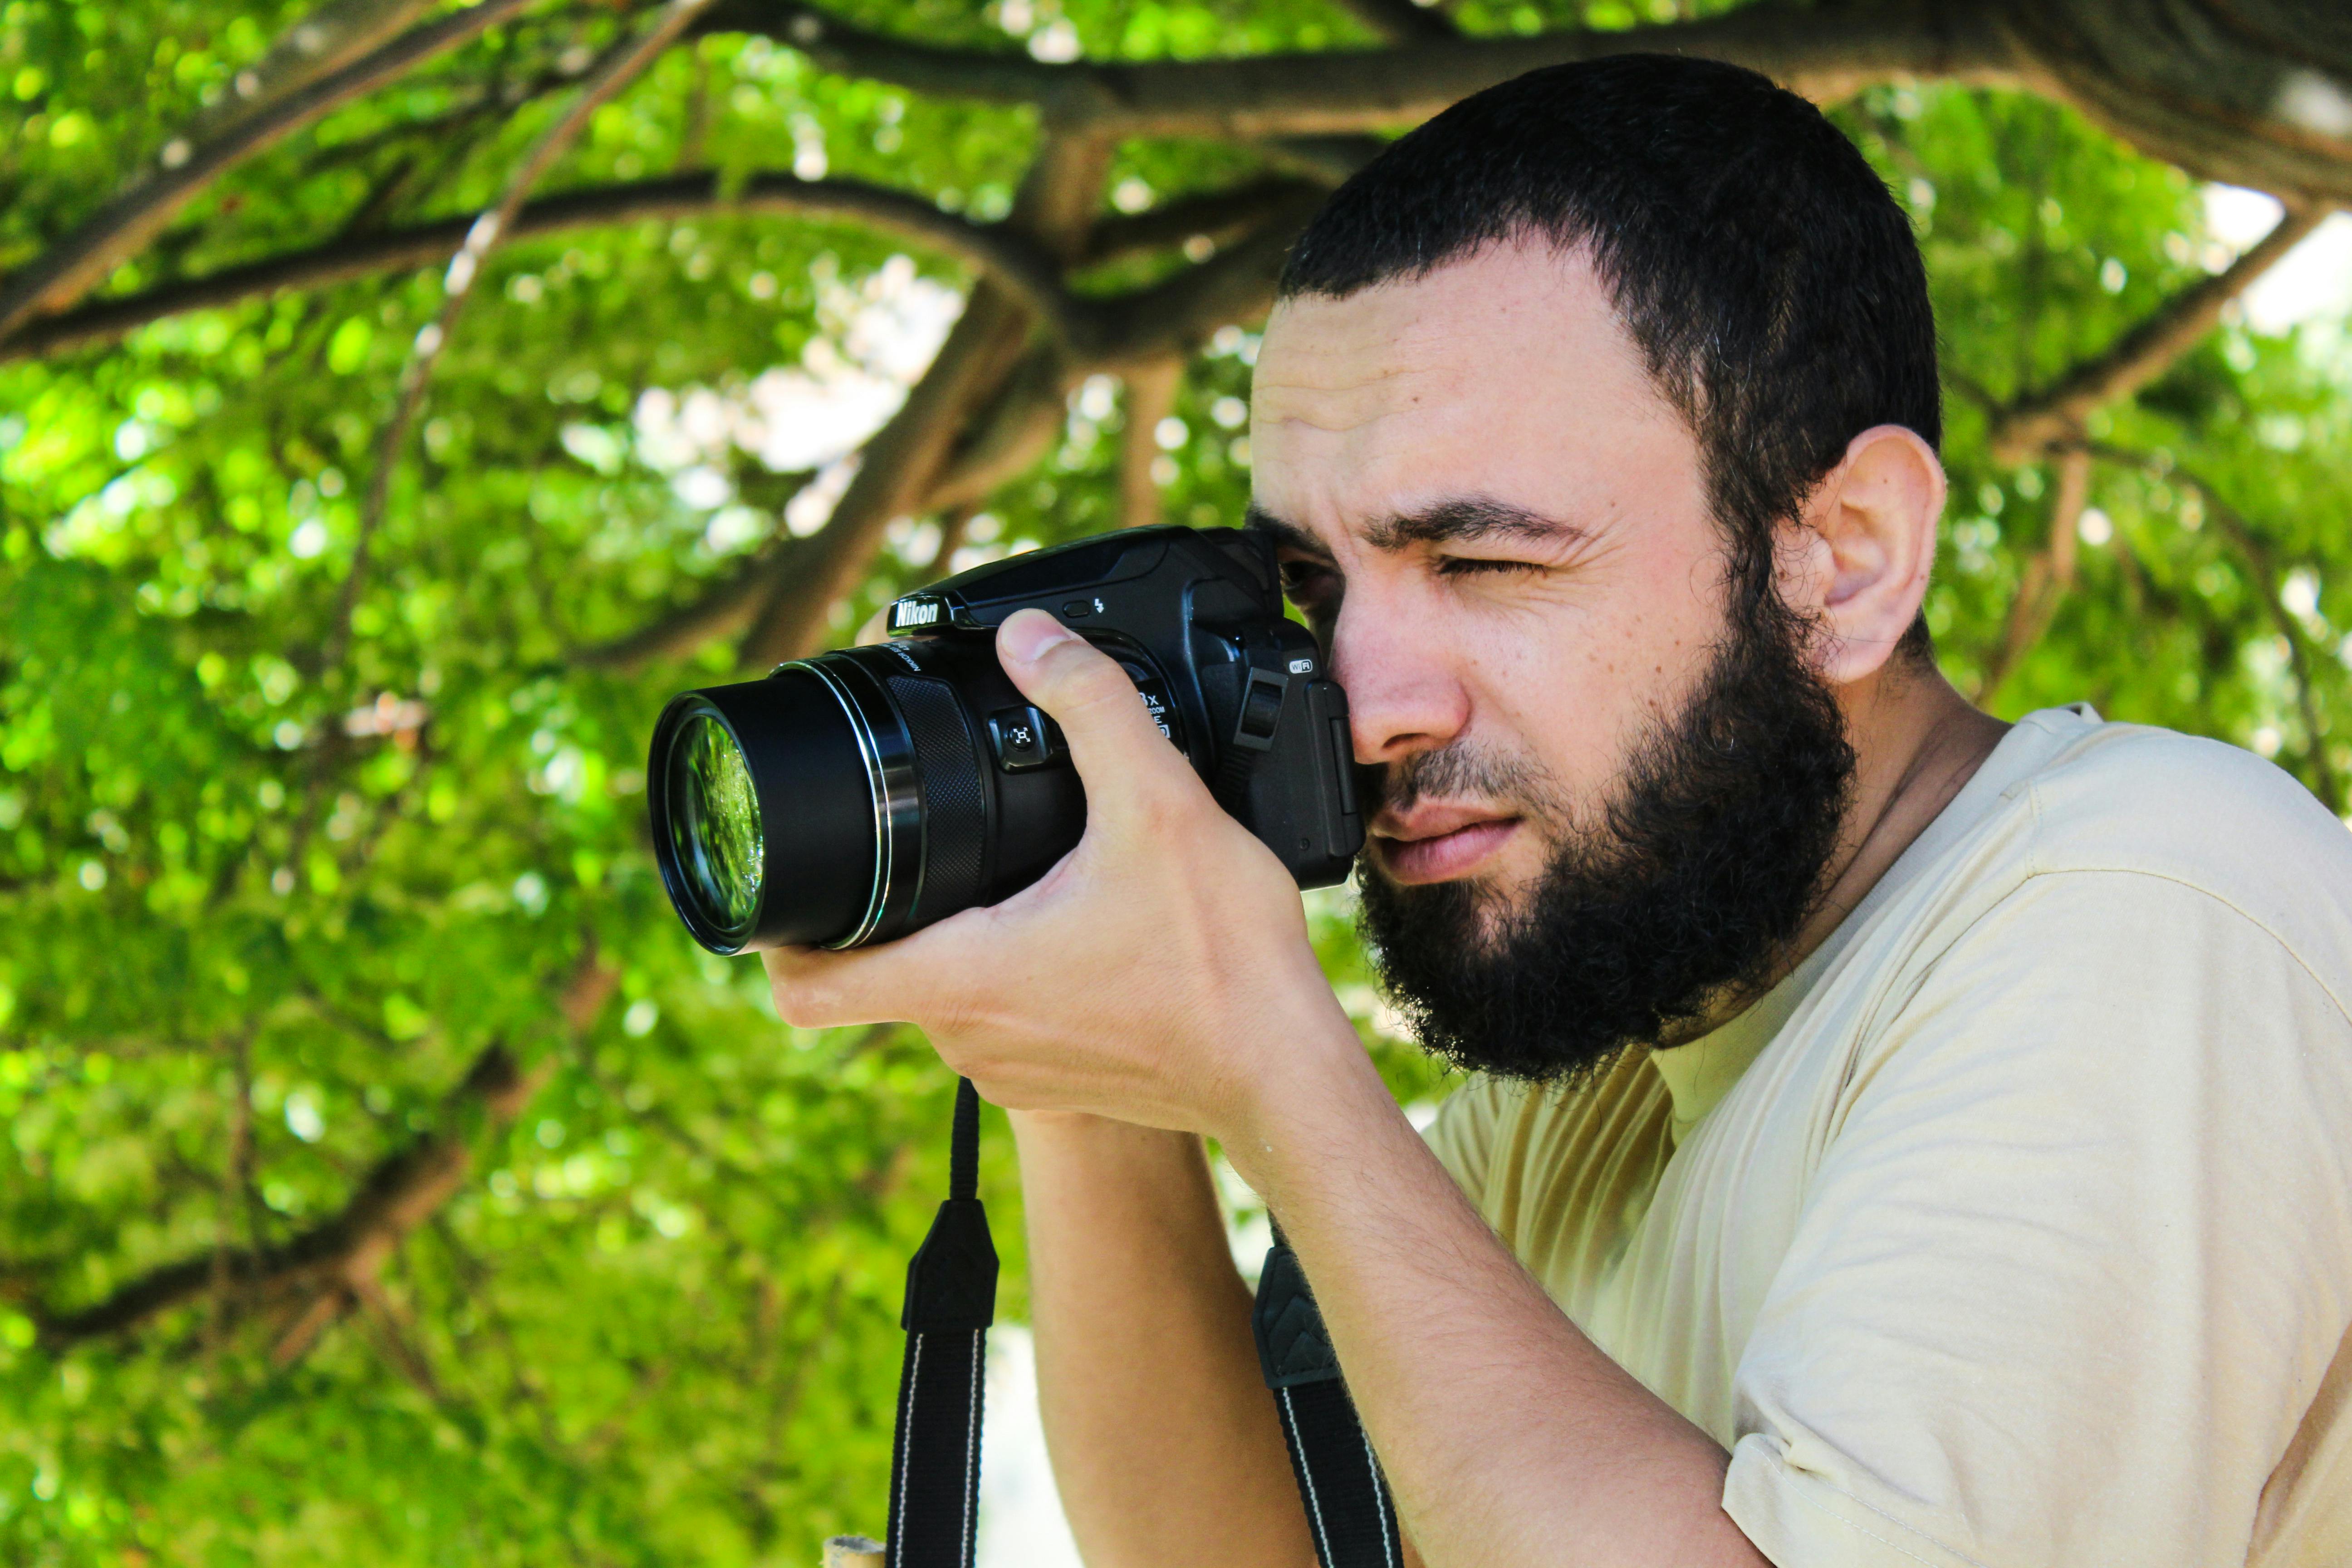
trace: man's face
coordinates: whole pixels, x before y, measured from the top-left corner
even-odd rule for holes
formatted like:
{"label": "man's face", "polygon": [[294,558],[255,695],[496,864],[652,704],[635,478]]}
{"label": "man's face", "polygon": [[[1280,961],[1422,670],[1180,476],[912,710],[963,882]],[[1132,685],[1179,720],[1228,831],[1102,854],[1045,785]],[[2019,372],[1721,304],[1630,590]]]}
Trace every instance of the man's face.
{"label": "man's face", "polygon": [[1253,435],[1256,522],[1279,537],[1294,596],[1317,624],[1349,699],[1357,756],[1383,780],[1366,855],[1368,922],[1389,979],[1431,1045],[1471,1063],[1538,1076],[1572,1071],[1666,1021],[1694,1016],[1709,993],[1751,980],[1802,918],[1832,846],[1852,763],[1834,710],[1787,622],[1732,616],[1732,568],[1692,431],[1657,392],[1600,283],[1580,258],[1529,245],[1493,247],[1420,280],[1278,307],[1256,365]]}
{"label": "man's face", "polygon": [[1252,436],[1255,508],[1307,537],[1285,553],[1298,601],[1327,635],[1334,673],[1349,692],[1359,762],[1389,765],[1466,741],[1547,782],[1545,800],[1442,797],[1378,819],[1370,855],[1380,873],[1405,886],[1472,878],[1507,902],[1532,890],[1565,824],[1544,820],[1550,805],[1591,809],[1605,800],[1639,737],[1685,702],[1724,623],[1724,540],[1709,511],[1698,449],[1683,419],[1656,392],[1599,282],[1580,260],[1535,245],[1492,248],[1417,281],[1380,287],[1342,300],[1293,300],[1277,308],[1263,343],[1255,380]]}

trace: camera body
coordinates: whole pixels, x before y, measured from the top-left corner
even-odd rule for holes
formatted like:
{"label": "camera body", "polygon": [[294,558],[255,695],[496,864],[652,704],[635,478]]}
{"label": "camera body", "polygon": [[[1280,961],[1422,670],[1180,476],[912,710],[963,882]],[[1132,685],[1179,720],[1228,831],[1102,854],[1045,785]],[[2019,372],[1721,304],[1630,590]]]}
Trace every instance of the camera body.
{"label": "camera body", "polygon": [[[1231,815],[1269,847],[1303,888],[1344,880],[1363,841],[1344,692],[1326,676],[1314,637],[1286,617],[1271,542],[1244,531],[1163,526],[1103,534],[992,563],[893,601],[886,616],[890,640],[783,665],[767,679],[681,695],[657,723],[648,779],[657,859],[674,904],[697,939],[717,952],[805,942],[842,948],[892,939],[968,907],[996,902],[1036,880],[1078,841],[1085,825],[1084,793],[1057,726],[1013,687],[995,658],[995,628],[1024,607],[1046,611],[1121,664],[1159,726]],[[738,749],[746,784],[718,792],[681,760],[696,720],[720,725]],[[752,890],[704,842],[729,811],[757,817]],[[707,727],[696,731],[702,755],[722,742]]]}
{"label": "camera body", "polygon": [[[888,607],[887,628],[912,653],[926,641],[985,637],[992,665],[994,629],[1021,608],[1045,609],[1125,667],[1159,727],[1210,785],[1223,806],[1273,850],[1302,888],[1343,881],[1362,842],[1344,691],[1322,673],[1322,654],[1310,634],[1284,616],[1278,571],[1268,542],[1240,530],[1198,531],[1173,526],[1123,531],[1041,550],[980,567],[896,601]],[[1008,767],[999,715],[991,714],[989,747],[1000,772]],[[1059,763],[1059,733],[1047,719],[1045,743]]]}

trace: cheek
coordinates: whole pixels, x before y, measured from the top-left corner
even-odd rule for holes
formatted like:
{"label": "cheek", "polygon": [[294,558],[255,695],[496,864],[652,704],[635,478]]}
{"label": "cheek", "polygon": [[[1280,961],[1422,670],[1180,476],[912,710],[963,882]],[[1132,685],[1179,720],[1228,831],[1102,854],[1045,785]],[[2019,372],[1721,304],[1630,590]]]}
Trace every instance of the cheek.
{"label": "cheek", "polygon": [[1557,613],[1528,617],[1473,643],[1464,657],[1474,705],[1496,745],[1514,749],[1542,767],[1558,786],[1558,804],[1574,821],[1584,822],[1612,794],[1635,747],[1679,710],[1706,668],[1719,630],[1719,613],[1690,584],[1690,574],[1676,563],[1662,563],[1574,614]]}

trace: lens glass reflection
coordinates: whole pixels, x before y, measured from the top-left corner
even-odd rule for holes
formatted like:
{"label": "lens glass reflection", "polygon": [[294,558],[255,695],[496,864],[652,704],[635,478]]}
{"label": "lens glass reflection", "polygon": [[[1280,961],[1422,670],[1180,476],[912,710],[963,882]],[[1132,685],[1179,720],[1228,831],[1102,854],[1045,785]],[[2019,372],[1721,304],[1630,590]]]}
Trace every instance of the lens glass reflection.
{"label": "lens glass reflection", "polygon": [[737,931],[748,926],[759,906],[763,871],[763,843],[761,817],[750,774],[738,742],[722,722],[706,713],[688,719],[670,751],[669,819],[677,862],[708,921],[723,931]]}

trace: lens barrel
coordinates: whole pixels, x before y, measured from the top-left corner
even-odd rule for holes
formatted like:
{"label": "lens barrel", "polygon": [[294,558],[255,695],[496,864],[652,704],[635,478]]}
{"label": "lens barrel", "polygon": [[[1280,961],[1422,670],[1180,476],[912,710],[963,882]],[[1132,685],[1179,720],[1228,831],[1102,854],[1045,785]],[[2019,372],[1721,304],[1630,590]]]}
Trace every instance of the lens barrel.
{"label": "lens barrel", "polygon": [[807,670],[789,668],[771,679],[685,693],[667,705],[655,730],[646,777],[656,859],[672,903],[698,942],[716,952],[830,942],[858,929],[877,879],[877,777],[872,741],[852,719],[832,685]]}
{"label": "lens barrel", "polygon": [[656,726],[646,774],[656,859],[671,900],[697,942],[720,954],[793,944],[845,948],[890,939],[1027,885],[1068,850],[1084,830],[1084,795],[1072,768],[1044,742],[1050,724],[1036,720],[1037,752],[1004,752],[1010,713],[1034,714],[1000,669],[991,644],[928,640],[838,650],[784,666],[766,679],[686,693],[670,702]]}

